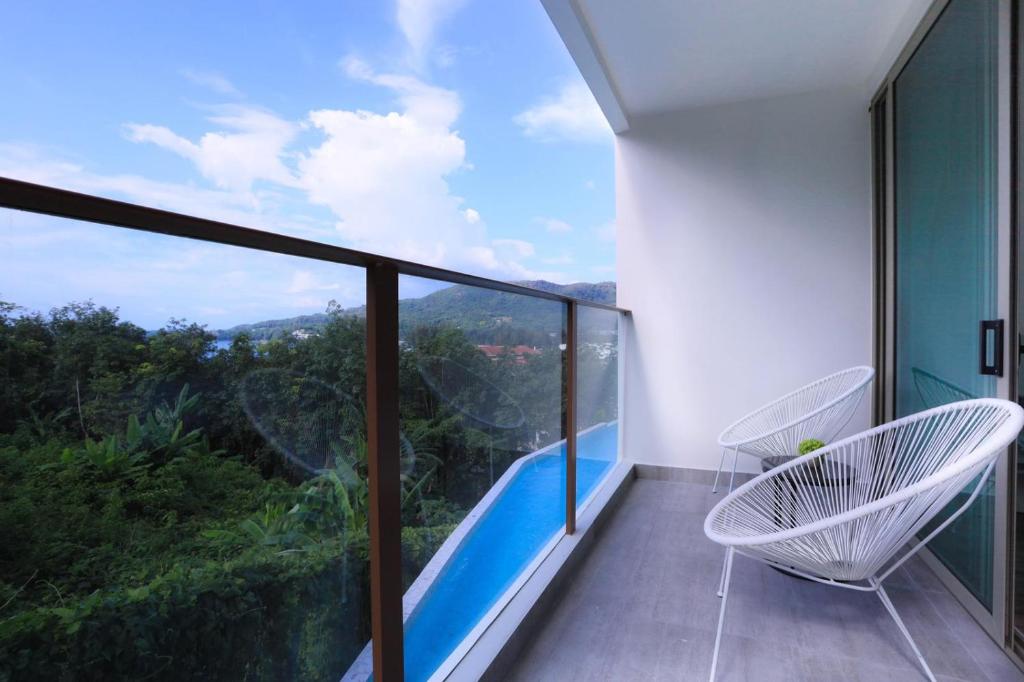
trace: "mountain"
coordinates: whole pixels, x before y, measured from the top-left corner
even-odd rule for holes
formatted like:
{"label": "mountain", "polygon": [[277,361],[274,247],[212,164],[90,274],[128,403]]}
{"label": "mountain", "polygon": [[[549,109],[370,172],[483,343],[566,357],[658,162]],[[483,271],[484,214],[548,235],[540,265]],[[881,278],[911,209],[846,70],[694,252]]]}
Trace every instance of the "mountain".
{"label": "mountain", "polygon": [[[403,334],[419,326],[446,324],[461,328],[472,338],[494,341],[496,330],[502,329],[502,341],[538,343],[541,336],[549,336],[550,330],[560,329],[564,307],[552,301],[464,285],[453,285],[420,298],[401,300],[399,304],[400,325]],[[323,313],[239,325],[215,332],[218,340],[227,341],[244,332],[258,341],[296,333],[313,333],[327,322],[328,316]],[[614,306],[616,299],[616,286],[614,282],[558,284],[542,280],[515,282],[523,286]],[[365,305],[345,310],[345,314],[365,316]]]}

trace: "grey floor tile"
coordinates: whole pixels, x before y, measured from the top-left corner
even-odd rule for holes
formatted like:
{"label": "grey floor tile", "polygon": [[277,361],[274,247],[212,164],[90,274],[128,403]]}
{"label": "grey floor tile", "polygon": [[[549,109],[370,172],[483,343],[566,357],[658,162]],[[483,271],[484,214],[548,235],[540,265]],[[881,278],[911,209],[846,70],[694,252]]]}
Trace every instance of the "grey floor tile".
{"label": "grey floor tile", "polygon": [[798,651],[794,648],[771,643],[759,638],[725,635],[722,640],[717,679],[723,682],[792,682],[803,678],[801,671],[801,661]]}
{"label": "grey floor tile", "polygon": [[916,588],[928,592],[937,592],[946,594],[947,590],[942,584],[936,575],[924,562],[920,557],[915,556],[906,562],[901,568],[905,570],[911,577]]}
{"label": "grey floor tile", "polygon": [[[723,495],[710,495],[710,485],[638,478],[607,526],[509,675],[512,680],[650,681],[707,679],[721,601],[715,594],[725,550],[707,540],[702,531],[705,514]],[[738,555],[735,560],[718,680],[895,682],[925,679],[916,658],[876,596],[800,580]],[[950,595],[923,562],[914,558],[890,577],[886,587],[935,674],[943,682],[1024,680],[1020,672]]]}
{"label": "grey floor tile", "polygon": [[895,589],[889,589],[888,593],[900,615],[929,665],[934,673],[967,679],[987,680],[988,677],[935,608],[924,592]]}
{"label": "grey floor tile", "polygon": [[981,629],[962,606],[947,592],[927,592],[927,597],[948,628],[957,637],[969,654],[978,664],[989,680],[995,682],[1024,681],[1024,675],[1009,659],[1003,652]]}

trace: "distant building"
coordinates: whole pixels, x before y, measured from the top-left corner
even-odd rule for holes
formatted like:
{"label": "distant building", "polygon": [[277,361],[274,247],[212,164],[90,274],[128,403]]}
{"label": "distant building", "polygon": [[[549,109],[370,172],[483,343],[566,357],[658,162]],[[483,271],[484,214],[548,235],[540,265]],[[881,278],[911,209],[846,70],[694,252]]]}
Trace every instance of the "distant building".
{"label": "distant building", "polygon": [[543,352],[537,348],[525,345],[508,346],[498,345],[481,344],[476,347],[483,352],[489,359],[496,362],[502,355],[511,354],[514,358],[515,363],[521,365],[526,363],[526,356],[537,355]]}

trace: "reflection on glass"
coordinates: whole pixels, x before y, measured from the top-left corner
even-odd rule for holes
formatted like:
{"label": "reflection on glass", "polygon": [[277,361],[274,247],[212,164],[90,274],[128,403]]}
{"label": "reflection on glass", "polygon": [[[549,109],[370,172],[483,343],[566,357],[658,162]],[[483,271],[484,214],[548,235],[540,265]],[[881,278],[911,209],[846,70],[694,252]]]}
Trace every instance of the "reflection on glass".
{"label": "reflection on glass", "polygon": [[489,379],[446,357],[427,356],[419,359],[418,366],[421,377],[437,399],[443,403],[451,410],[463,416],[487,432],[489,482],[492,487],[495,481],[494,451],[495,441],[508,432],[512,432],[524,425],[525,415],[518,402]]}
{"label": "reflection on glass", "polygon": [[[0,637],[0,679],[203,679],[302,680],[340,679],[369,639],[364,393],[365,371],[362,272],[357,269],[187,240],[6,211],[0,213],[0,246],[7,256],[0,274],[0,472],[0,601],[5,606]],[[321,292],[348,298],[330,304]]]}
{"label": "reflection on glass", "polygon": [[[400,305],[401,355],[401,429],[411,457],[403,517],[403,563],[407,605],[416,604],[405,628],[406,680],[422,680],[453,663],[458,647],[516,583],[545,547],[565,529],[565,470],[563,424],[563,351],[565,306],[556,302],[462,286],[445,286],[403,276],[401,284],[404,299]],[[408,291],[433,292],[412,300]]]}
{"label": "reflection on glass", "polygon": [[293,466],[307,474],[316,476],[353,463],[348,456],[362,447],[364,416],[350,398],[333,386],[311,375],[278,367],[254,369],[246,374],[239,383],[239,401],[252,426],[282,458],[282,463]]}
{"label": "reflection on glass", "polygon": [[916,390],[924,409],[928,409],[957,401],[974,399],[978,397],[964,389],[920,368],[912,367],[911,372]]}
{"label": "reflection on glass", "polygon": [[607,310],[579,305],[577,323],[577,500],[577,508],[590,496],[618,458],[618,333],[619,313]]}
{"label": "reflection on glass", "polygon": [[[896,416],[905,416],[960,395],[992,396],[995,390],[994,378],[978,374],[979,322],[996,316],[995,91],[996,1],[951,0],[894,84],[894,117],[896,265]],[[931,543],[930,548],[983,604],[991,608],[994,501],[990,485],[974,505]]]}

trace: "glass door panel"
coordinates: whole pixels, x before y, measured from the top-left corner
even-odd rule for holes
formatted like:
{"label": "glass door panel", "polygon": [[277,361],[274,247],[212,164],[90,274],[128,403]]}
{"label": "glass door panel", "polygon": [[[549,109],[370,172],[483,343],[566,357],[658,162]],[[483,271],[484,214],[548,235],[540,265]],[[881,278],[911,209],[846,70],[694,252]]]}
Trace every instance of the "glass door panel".
{"label": "glass door panel", "polygon": [[[1012,620],[1014,632],[1014,646],[1018,655],[1024,658],[1024,435],[1017,440],[1016,462],[1013,471],[1011,494],[1014,498],[1013,533],[1014,555],[1013,563]],[[1024,139],[1019,133],[1016,138],[1016,182],[1012,190],[1016,195],[1016,279],[1016,305],[1017,325],[1015,337],[1011,337],[1011,356],[1016,355],[1016,400],[1024,406],[1024,273],[1021,269],[1024,265],[1024,200]],[[1018,132],[1024,128],[1024,79],[1018,67],[1016,74],[1016,124]],[[1016,37],[1015,44],[1017,65],[1024,64],[1024,27],[1018,19],[1015,25]],[[1018,14],[1023,8],[1022,3],[1018,1],[1015,8]]]}
{"label": "glass door panel", "polygon": [[[996,380],[979,372],[980,322],[999,317],[997,292],[996,109],[997,62],[996,1],[952,0],[894,82],[895,302],[895,409],[897,418],[955,400],[996,395]],[[975,504],[930,544],[930,549],[982,604],[991,611],[993,587],[994,489],[991,484]],[[958,498],[951,503],[952,510],[964,502]]]}

